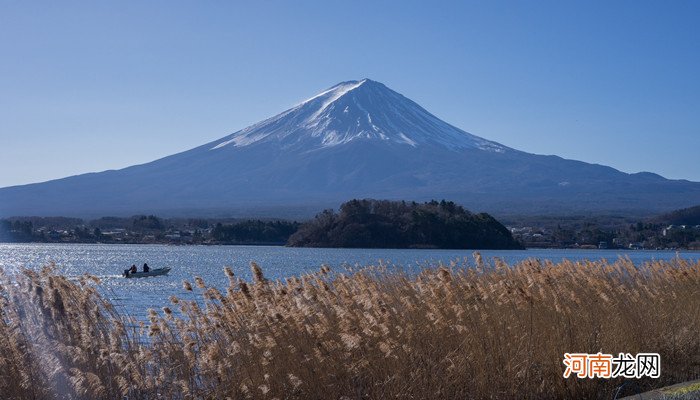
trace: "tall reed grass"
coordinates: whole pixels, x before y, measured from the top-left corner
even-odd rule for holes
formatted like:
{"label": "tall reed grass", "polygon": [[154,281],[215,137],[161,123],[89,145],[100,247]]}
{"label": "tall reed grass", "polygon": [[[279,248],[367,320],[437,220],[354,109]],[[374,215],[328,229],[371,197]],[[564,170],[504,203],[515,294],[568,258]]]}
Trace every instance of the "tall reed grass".
{"label": "tall reed grass", "polygon": [[662,359],[661,378],[637,380],[631,387],[646,389],[700,377],[700,264],[682,260],[652,262],[636,266],[628,260],[573,262],[526,261],[510,266],[498,260],[488,265],[475,253],[475,263],[427,269],[416,275],[406,275],[384,265],[341,274],[324,267],[317,273],[275,281],[267,280],[259,266],[252,264],[254,280],[248,283],[225,269],[231,285],[222,292],[198,278],[183,284],[183,292],[193,291],[202,296],[200,302],[171,297],[171,304],[149,312],[149,321],[136,328],[98,293],[97,278],[86,276],[75,282],[57,274],[54,267],[0,275],[0,392],[2,399],[226,399],[273,398],[356,399],[507,399],[612,398],[623,380],[563,378],[563,352],[608,353],[660,352]]}

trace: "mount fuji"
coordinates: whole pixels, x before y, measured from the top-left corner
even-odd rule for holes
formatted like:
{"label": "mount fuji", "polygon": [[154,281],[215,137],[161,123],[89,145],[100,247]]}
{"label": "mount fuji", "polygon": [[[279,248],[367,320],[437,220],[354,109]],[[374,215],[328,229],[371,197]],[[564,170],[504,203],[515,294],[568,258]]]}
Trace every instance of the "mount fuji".
{"label": "mount fuji", "polygon": [[526,153],[468,133],[439,119],[409,99],[378,82],[364,79],[340,83],[282,113],[202,146],[148,163],[121,169],[81,175],[45,182],[0,189],[0,216],[27,215],[97,216],[148,213],[163,215],[304,216],[353,198],[422,200],[443,198],[456,201],[471,209],[503,214],[594,212],[649,213],[700,204],[700,183],[667,179],[652,173],[627,174],[609,167],[549,156]]}

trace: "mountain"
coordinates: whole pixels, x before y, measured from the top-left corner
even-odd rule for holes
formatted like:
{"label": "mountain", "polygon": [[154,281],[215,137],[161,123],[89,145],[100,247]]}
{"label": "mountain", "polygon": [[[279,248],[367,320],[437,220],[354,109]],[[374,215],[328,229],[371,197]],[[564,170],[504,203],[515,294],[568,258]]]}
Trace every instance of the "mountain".
{"label": "mountain", "polygon": [[27,215],[95,216],[152,213],[163,215],[229,215],[308,216],[325,207],[334,207],[350,198],[369,198],[423,200],[444,198],[456,201],[471,209],[495,213],[636,212],[659,212],[700,203],[700,183],[667,179],[652,173],[627,174],[605,166],[522,152],[468,133],[439,119],[409,99],[378,82],[364,79],[340,83],[280,114],[205,145],[148,163],[122,169],[81,175],[40,183],[0,189],[0,216]]}
{"label": "mountain", "polygon": [[674,211],[656,217],[652,219],[652,222],[665,224],[678,225],[683,225],[700,226],[700,205]]}

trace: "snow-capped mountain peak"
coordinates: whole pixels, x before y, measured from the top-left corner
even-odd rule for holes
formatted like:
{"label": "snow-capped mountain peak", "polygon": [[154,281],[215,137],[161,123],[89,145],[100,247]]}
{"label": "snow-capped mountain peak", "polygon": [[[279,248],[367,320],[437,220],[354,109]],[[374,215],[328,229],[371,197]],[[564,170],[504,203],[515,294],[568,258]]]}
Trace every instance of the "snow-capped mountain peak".
{"label": "snow-capped mountain peak", "polygon": [[308,150],[331,147],[359,141],[378,141],[415,147],[423,145],[439,146],[455,150],[467,148],[476,148],[488,151],[503,152],[509,148],[473,135],[446,123],[434,116],[414,102],[380,83],[369,79],[357,81],[345,81],[327,89],[280,114],[244,129],[215,142],[211,151],[231,146],[240,147],[264,143],[276,143],[284,149],[299,147]]}
{"label": "snow-capped mountain peak", "polygon": [[365,79],[340,83],[273,117],[218,140],[144,164],[113,171],[86,174],[30,185],[0,188],[0,218],[15,215],[41,215],[88,216],[154,214],[192,217],[197,216],[287,217],[302,218],[354,198],[415,200],[450,199],[477,210],[540,215],[558,212],[619,211],[669,210],[697,203],[700,198],[700,183],[668,180],[653,174],[627,174],[605,166],[518,151],[470,134],[440,120],[412,101],[378,82]]}

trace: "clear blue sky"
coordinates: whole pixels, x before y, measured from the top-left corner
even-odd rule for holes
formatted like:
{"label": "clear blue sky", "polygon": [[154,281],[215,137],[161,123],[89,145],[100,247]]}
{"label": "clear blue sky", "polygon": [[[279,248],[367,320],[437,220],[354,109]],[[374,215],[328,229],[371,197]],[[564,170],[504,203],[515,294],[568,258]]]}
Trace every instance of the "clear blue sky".
{"label": "clear blue sky", "polygon": [[0,2],[0,187],[140,164],[214,140],[279,112],[337,82],[367,77],[379,81],[417,102],[442,119],[472,133],[521,150],[610,165],[626,172],[653,171],[668,177],[700,181],[700,2],[696,1],[568,1],[504,2],[492,1],[441,3],[402,1],[252,1],[248,2],[140,1],[27,2],[10,0]]}

